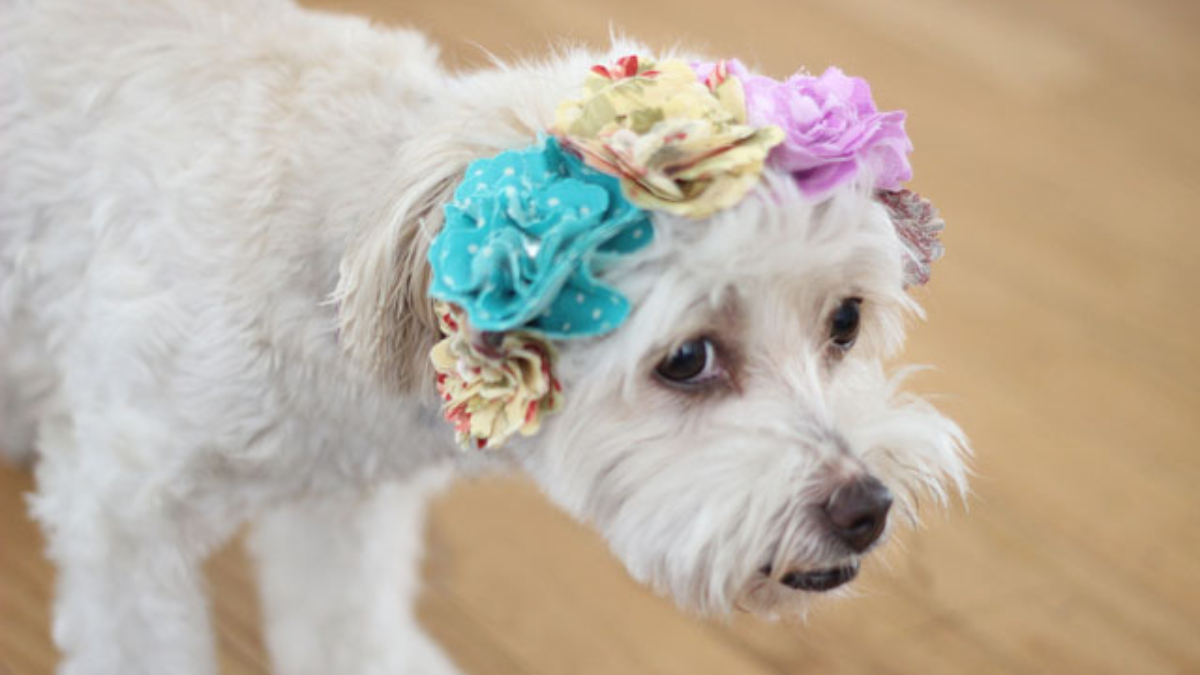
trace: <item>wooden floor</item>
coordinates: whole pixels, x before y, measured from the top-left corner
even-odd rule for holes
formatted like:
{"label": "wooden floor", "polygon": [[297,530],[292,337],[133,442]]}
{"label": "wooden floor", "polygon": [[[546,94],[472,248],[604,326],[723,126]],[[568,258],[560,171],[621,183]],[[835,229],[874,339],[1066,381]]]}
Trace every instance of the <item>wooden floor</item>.
{"label": "wooden floor", "polygon": [[[975,492],[965,510],[928,515],[928,524],[865,573],[857,599],[828,604],[803,625],[767,625],[741,617],[727,625],[691,620],[632,584],[600,544],[517,480],[489,480],[453,489],[435,508],[422,617],[469,673],[510,675],[876,673],[944,675],[1003,673],[1200,673],[1200,249],[1200,4],[1192,0],[976,0],[751,0],[680,3],[564,1],[329,0],[326,4],[424,28],[444,44],[449,62],[465,67],[482,61],[481,47],[501,55],[534,54],[563,36],[601,42],[613,25],[659,45],[677,41],[757,63],[774,75],[835,64],[870,80],[880,105],[909,109],[918,190],[933,197],[946,215],[948,253],[922,297],[931,320],[914,331],[907,357],[940,366],[916,382],[964,425],[977,449]],[[18,493],[31,487],[27,473],[7,468],[0,475],[0,675],[42,675],[54,668],[47,609],[52,577]],[[267,673],[255,622],[254,596],[240,550],[234,546],[211,564],[225,673]]]}

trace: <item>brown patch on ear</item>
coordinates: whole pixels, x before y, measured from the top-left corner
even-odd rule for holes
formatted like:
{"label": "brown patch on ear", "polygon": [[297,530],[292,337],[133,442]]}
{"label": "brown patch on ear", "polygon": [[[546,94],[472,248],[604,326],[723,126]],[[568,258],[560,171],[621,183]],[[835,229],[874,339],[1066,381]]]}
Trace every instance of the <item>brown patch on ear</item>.
{"label": "brown patch on ear", "polygon": [[338,304],[340,342],[348,355],[392,390],[409,394],[434,381],[429,352],[441,335],[431,301],[427,294],[430,273],[427,252],[442,223],[442,205],[450,200],[470,157],[464,153],[439,169],[427,160],[424,165],[429,171],[406,182],[402,178],[387,191],[393,195],[351,243],[341,261],[339,283],[333,298]]}
{"label": "brown patch on ear", "polygon": [[[450,201],[470,161],[526,144],[536,138],[541,127],[529,124],[516,108],[496,105],[485,97],[476,109],[468,109],[431,124],[403,142],[392,159],[388,175],[379,177],[378,208],[370,212],[350,239],[341,261],[339,284],[332,297],[338,304],[340,342],[348,355],[387,386],[399,392],[413,392],[423,386],[433,387],[433,369],[428,357],[431,348],[441,336],[428,292],[429,278],[428,249],[443,223],[442,206]],[[522,99],[514,103],[522,109],[531,103]],[[515,81],[524,82],[524,74]]]}

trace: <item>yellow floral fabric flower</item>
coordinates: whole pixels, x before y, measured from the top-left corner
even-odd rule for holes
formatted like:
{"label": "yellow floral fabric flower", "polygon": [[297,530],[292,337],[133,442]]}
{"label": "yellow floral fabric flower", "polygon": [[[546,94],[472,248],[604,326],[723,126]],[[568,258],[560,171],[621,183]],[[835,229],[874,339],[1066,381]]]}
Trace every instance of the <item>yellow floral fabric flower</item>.
{"label": "yellow floral fabric flower", "polygon": [[783,131],[775,126],[748,126],[741,82],[724,71],[702,83],[685,61],[639,62],[637,57],[625,57],[611,68],[597,66],[585,80],[583,97],[562,102],[556,110],[555,132],[564,144],[580,153],[589,165],[620,178],[626,197],[636,205],[701,219],[740,200],[757,183],[769,150],[784,139]]}
{"label": "yellow floral fabric flower", "polygon": [[458,442],[466,448],[498,448],[516,433],[528,436],[538,432],[544,416],[560,409],[562,403],[561,386],[552,373],[554,351],[550,345],[536,336],[522,331],[505,332],[498,346],[487,346],[486,352],[472,342],[465,315],[460,309],[446,303],[437,303],[436,307],[442,332],[446,337],[432,349],[431,357],[437,376],[437,388],[443,399],[443,414],[455,427]]}

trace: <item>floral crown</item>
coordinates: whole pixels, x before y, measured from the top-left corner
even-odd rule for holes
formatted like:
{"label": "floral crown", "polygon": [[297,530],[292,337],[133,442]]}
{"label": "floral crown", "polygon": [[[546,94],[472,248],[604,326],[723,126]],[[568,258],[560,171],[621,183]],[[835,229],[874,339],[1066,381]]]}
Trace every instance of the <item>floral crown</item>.
{"label": "floral crown", "polygon": [[446,419],[453,423],[463,447],[498,447],[515,434],[530,435],[538,431],[542,419],[562,406],[562,388],[555,376],[553,340],[595,336],[615,330],[629,315],[629,301],[597,276],[615,261],[646,246],[655,235],[649,211],[662,211],[698,220],[737,203],[758,183],[765,165],[792,176],[802,193],[817,201],[855,179],[869,180],[907,247],[906,282],[913,285],[927,282],[930,263],[941,255],[940,220],[928,202],[899,186],[911,177],[903,112],[878,112],[866,82],[831,68],[819,77],[798,74],[783,82],[750,73],[738,60],[690,64],[680,60],[653,61],[629,55],[610,65],[596,65],[585,79],[581,95],[558,105],[553,130],[530,146],[472,162],[444,212],[444,225],[428,252],[433,274],[430,286],[444,339],[431,350]]}

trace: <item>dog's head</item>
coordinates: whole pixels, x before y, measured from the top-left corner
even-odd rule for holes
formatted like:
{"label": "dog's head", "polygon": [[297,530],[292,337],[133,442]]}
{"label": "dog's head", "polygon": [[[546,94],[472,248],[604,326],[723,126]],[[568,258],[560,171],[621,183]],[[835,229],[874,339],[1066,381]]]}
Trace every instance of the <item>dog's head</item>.
{"label": "dog's head", "polygon": [[773,614],[799,611],[809,593],[829,590],[853,579],[862,556],[876,547],[897,517],[912,519],[918,494],[943,495],[946,484],[962,487],[961,437],[956,426],[927,405],[899,392],[882,365],[902,344],[905,318],[917,309],[904,290],[904,247],[885,207],[869,195],[849,192],[814,207],[786,180],[778,176],[737,206],[700,223],[665,216],[656,220],[657,239],[644,253],[608,276],[632,300],[633,312],[623,328],[601,339],[563,344],[559,369],[567,395],[564,408],[521,453],[525,465],[555,502],[599,528],[634,576],[701,612],[722,612],[737,607]]}
{"label": "dog's head", "polygon": [[[898,378],[887,375],[883,363],[901,348],[906,318],[920,311],[904,288],[913,281],[912,252],[892,207],[871,188],[848,186],[818,201],[806,196],[788,174],[767,169],[755,188],[736,204],[702,219],[653,213],[653,242],[595,272],[629,302],[630,314],[618,329],[595,338],[555,341],[554,374],[562,388],[562,409],[545,419],[539,432],[492,451],[514,457],[558,505],[598,529],[634,576],[697,612],[717,614],[739,608],[770,616],[800,613],[813,594],[837,588],[854,578],[863,557],[879,546],[897,519],[915,519],[915,500],[923,494],[939,499],[964,485],[963,440],[957,427],[927,404],[898,390]],[[437,333],[426,294],[429,272],[422,258],[438,226],[438,210],[461,175],[462,165],[442,179],[432,170],[412,179],[421,185],[398,198],[408,204],[386,229],[371,230],[343,265],[343,335],[349,349],[406,388],[433,380],[425,356]]]}

